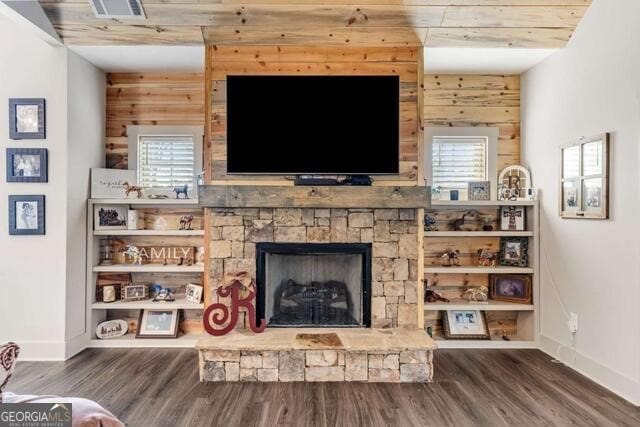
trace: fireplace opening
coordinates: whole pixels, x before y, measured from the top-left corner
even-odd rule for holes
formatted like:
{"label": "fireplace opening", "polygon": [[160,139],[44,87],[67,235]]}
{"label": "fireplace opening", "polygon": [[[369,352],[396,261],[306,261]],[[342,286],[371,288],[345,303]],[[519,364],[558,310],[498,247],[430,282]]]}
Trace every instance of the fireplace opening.
{"label": "fireplace opening", "polygon": [[258,243],[256,247],[257,267],[257,294],[256,307],[259,318],[265,318],[269,327],[370,327],[371,244]]}

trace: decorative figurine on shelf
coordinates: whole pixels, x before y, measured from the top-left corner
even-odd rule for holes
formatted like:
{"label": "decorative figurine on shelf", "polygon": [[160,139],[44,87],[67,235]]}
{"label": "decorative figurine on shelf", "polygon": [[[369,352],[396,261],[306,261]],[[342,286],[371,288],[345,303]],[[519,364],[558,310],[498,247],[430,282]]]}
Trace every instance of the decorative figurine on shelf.
{"label": "decorative figurine on shelf", "polygon": [[482,267],[496,267],[497,255],[485,249],[479,249],[477,252],[479,258],[478,261],[478,265]]}
{"label": "decorative figurine on shelf", "polygon": [[[224,284],[218,287],[216,294],[222,299],[230,297],[230,307],[222,303],[215,303],[208,306],[204,312],[203,316],[205,329],[210,335],[219,336],[225,335],[235,328],[241,311],[246,312],[249,328],[256,333],[263,332],[266,327],[266,320],[261,318],[259,326],[256,317],[256,310],[254,304],[256,296],[256,283],[247,272],[242,272],[234,275],[227,275],[224,280]],[[222,326],[227,325],[218,330],[215,326]]]}
{"label": "decorative figurine on shelf", "polygon": [[424,225],[425,231],[438,231],[437,223],[436,219],[432,216],[428,214],[425,214],[424,219]]}
{"label": "decorative figurine on shelf", "polygon": [[131,245],[127,245],[125,248],[124,253],[125,256],[129,256],[132,260],[131,264],[137,265],[141,265],[142,263],[142,258],[140,250],[135,246]]}
{"label": "decorative figurine on shelf", "polygon": [[432,200],[440,200],[442,195],[443,188],[440,186],[436,187],[432,187],[431,192],[431,196]]}
{"label": "decorative figurine on shelf", "polygon": [[464,231],[460,228],[465,224],[465,220],[467,216],[479,216],[479,215],[478,211],[474,210],[470,210],[470,211],[465,212],[462,217],[451,221],[449,225],[451,231]]}
{"label": "decorative figurine on shelf", "polygon": [[469,302],[488,302],[488,288],[484,286],[481,286],[477,288],[468,289],[465,293],[469,295],[467,297]]}
{"label": "decorative figurine on shelf", "polygon": [[173,190],[176,194],[176,199],[179,199],[180,194],[184,194],[184,198],[187,199],[189,198],[188,193],[188,184],[186,184],[182,186],[177,186],[173,188]]}
{"label": "decorative figurine on shelf", "polygon": [[454,250],[448,249],[442,256],[442,267],[460,266],[459,259],[460,250]]}
{"label": "decorative figurine on shelf", "polygon": [[180,219],[179,223],[180,225],[179,229],[182,230],[192,230],[192,222],[195,216],[191,215],[183,215]]}
{"label": "decorative figurine on shelf", "polygon": [[493,231],[493,219],[490,215],[486,215],[481,217],[482,224],[482,230],[485,231]]}
{"label": "decorative figurine on shelf", "polygon": [[141,186],[137,186],[131,185],[126,181],[125,181],[121,184],[124,186],[125,198],[128,198],[129,194],[133,192],[137,193],[137,198],[142,198],[143,193],[142,188]]}
{"label": "decorative figurine on shelf", "polygon": [[518,199],[518,190],[515,188],[509,188],[506,184],[500,183],[498,185],[498,200],[503,201],[514,201]]}
{"label": "decorative figurine on shelf", "polygon": [[426,290],[425,295],[425,299],[424,297],[425,302],[429,303],[444,302],[448,303],[451,301],[450,300],[441,296],[441,295],[434,291],[430,290]]}
{"label": "decorative figurine on shelf", "polygon": [[155,302],[170,302],[175,301],[175,297],[172,290],[169,288],[161,288],[153,299],[152,301]]}

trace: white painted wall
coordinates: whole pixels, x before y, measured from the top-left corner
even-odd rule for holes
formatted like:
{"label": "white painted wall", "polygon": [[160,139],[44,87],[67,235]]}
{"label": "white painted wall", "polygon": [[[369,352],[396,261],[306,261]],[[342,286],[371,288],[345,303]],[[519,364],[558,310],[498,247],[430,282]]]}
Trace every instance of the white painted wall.
{"label": "white painted wall", "polygon": [[[617,0],[614,6],[610,0],[595,0],[566,49],[557,53],[522,76],[522,159],[532,168],[534,185],[542,190],[541,219],[542,246],[541,265],[541,344],[544,350],[636,404],[640,405],[640,218],[640,27],[637,22],[640,11],[640,2],[636,0]],[[560,145],[581,136],[590,136],[611,131],[611,180],[610,195],[611,219],[604,221],[582,220],[563,220],[558,216]],[[568,311],[579,315],[579,330],[573,339],[566,326]]]}
{"label": "white painted wall", "polygon": [[[0,326],[0,342],[15,340],[22,348],[21,359],[63,359],[74,352],[70,341],[84,330],[84,210],[88,183],[88,168],[103,164],[104,94],[104,75],[85,61],[68,52],[66,48],[54,48],[24,28],[0,15],[0,183]],[[46,98],[47,140],[9,140],[8,117],[8,99],[20,97]],[[46,209],[46,236],[8,236],[8,194],[44,194]],[[49,157],[49,183],[6,183],[5,147],[47,148]]]}

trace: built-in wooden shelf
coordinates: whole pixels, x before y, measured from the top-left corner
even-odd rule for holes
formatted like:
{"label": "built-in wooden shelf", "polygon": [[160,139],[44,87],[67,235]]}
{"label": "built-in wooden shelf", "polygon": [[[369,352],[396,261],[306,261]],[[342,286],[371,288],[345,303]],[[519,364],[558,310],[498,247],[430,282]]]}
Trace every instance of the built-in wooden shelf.
{"label": "built-in wooden shelf", "polygon": [[461,201],[439,200],[432,200],[431,205],[432,208],[445,207],[489,207],[512,206],[535,206],[537,203],[537,201],[524,200],[510,201],[499,201],[495,200],[483,201]]}
{"label": "built-in wooden shelf", "polygon": [[490,300],[485,303],[479,302],[470,302],[463,299],[453,300],[448,303],[444,302],[430,303],[425,303],[424,306],[425,310],[430,311],[455,310],[471,310],[494,311],[534,311],[534,305],[512,303]]}
{"label": "built-in wooden shelf", "polygon": [[121,301],[117,301],[110,303],[96,302],[92,304],[92,309],[97,310],[129,309],[190,309],[195,310],[204,309],[204,304],[191,302],[184,299],[177,299],[171,302],[153,302],[150,298],[149,300],[125,302]]}
{"label": "built-in wooden shelf", "polygon": [[425,231],[425,237],[534,237],[534,232],[532,231]]}
{"label": "built-in wooden shelf", "polygon": [[122,337],[107,339],[93,339],[89,341],[89,347],[98,348],[195,348],[196,342],[205,335],[198,333],[194,333],[181,335],[177,338],[135,338],[135,335],[130,333]]}
{"label": "built-in wooden shelf", "polygon": [[100,266],[93,266],[93,272],[109,272],[113,273],[120,272],[143,273],[141,272],[150,273],[154,272],[163,273],[200,273],[204,272],[204,265],[199,265],[185,266],[153,264],[140,265],[120,264],[122,265]]}
{"label": "built-in wooden shelf", "polygon": [[183,237],[194,236],[204,236],[204,230],[130,230],[127,229],[123,230],[94,230],[92,234],[99,236],[179,236]]}
{"label": "built-in wooden shelf", "polygon": [[449,340],[442,338],[434,338],[437,344],[439,349],[528,349],[537,348],[537,343],[534,341],[515,339],[509,341],[501,340]]}
{"label": "built-in wooden shelf", "polygon": [[90,202],[95,205],[131,205],[150,206],[173,207],[185,206],[186,207],[198,207],[198,199],[160,199],[130,198],[128,199],[90,199]]}
{"label": "built-in wooden shelf", "polygon": [[431,274],[532,274],[535,270],[530,267],[507,267],[503,266],[489,267],[457,267],[453,266],[451,267],[433,266],[431,267],[425,267],[423,272]]}

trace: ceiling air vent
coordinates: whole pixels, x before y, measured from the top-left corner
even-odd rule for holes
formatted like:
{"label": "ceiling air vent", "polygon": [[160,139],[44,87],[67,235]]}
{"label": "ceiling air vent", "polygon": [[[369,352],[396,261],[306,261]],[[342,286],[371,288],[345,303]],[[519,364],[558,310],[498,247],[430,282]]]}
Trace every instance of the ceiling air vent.
{"label": "ceiling air vent", "polygon": [[88,0],[97,18],[116,19],[136,18],[145,19],[146,17],[140,0]]}

